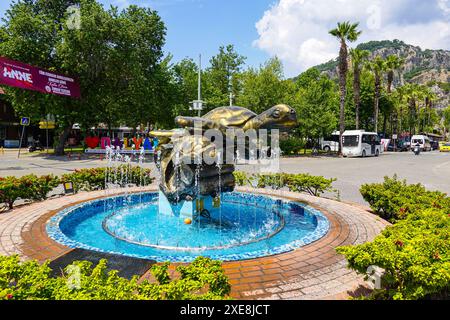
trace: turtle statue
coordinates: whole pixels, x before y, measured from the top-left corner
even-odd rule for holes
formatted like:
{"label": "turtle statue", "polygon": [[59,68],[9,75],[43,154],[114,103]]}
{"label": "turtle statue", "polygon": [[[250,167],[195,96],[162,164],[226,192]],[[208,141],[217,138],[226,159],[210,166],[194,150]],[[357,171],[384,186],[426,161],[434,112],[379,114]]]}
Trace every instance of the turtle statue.
{"label": "turtle statue", "polygon": [[[233,173],[234,171],[234,164],[222,164],[223,156],[223,150],[217,150],[215,143],[201,134],[201,136],[191,135],[198,127],[203,131],[210,129],[217,130],[223,135],[225,141],[230,129],[241,129],[245,132],[250,129],[277,129],[281,131],[286,131],[297,126],[297,118],[295,110],[284,104],[279,104],[258,115],[248,109],[238,106],[222,107],[216,108],[201,117],[191,117],[179,116],[174,119],[179,128],[170,130],[151,131],[150,135],[158,138],[159,142],[155,155],[157,155],[155,161],[161,173],[160,189],[173,204],[183,200],[193,200],[199,196],[215,196],[222,192],[233,191],[235,183]],[[205,163],[203,159],[217,159],[216,163]],[[248,153],[243,156],[248,158]]]}

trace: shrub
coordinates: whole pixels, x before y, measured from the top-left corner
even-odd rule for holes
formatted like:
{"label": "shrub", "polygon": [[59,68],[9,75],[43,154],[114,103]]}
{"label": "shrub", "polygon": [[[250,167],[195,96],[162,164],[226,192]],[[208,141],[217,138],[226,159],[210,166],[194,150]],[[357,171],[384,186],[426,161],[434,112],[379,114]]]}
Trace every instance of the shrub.
{"label": "shrub", "polygon": [[8,176],[10,177],[0,178],[0,203],[6,203],[10,209],[12,209],[15,201],[18,199],[29,200],[44,200],[47,198],[47,194],[60,183],[59,178],[52,175],[47,175],[39,177],[33,174],[20,177]]}
{"label": "shrub", "polygon": [[375,265],[386,270],[383,279],[383,289],[376,290],[367,298],[384,299],[414,299],[440,297],[449,297],[450,281],[450,216],[442,210],[430,209],[423,211],[412,213],[403,220],[392,226],[387,228],[372,242],[354,246],[337,247],[337,252],[345,255],[351,268],[360,273],[364,274],[369,266]]}
{"label": "shrub", "polygon": [[151,170],[142,168],[138,166],[122,165],[115,168],[99,168],[81,169],[75,170],[75,172],[63,175],[61,179],[63,183],[66,182],[73,182],[74,192],[83,191],[88,191],[105,189],[105,183],[106,181],[105,176],[114,183],[116,180],[120,187],[124,187],[125,183],[138,185],[139,186],[143,186],[151,184],[153,180],[150,176]]}
{"label": "shrub", "polygon": [[[133,300],[142,299],[146,300],[167,299],[226,299],[230,291],[230,286],[222,268],[220,262],[201,257],[197,258],[189,265],[176,267],[182,276],[178,279],[172,280],[168,274],[169,263],[153,266],[151,270],[158,282],[154,283],[145,280],[139,283],[137,275],[130,280],[119,277],[116,270],[107,272],[107,260],[102,260],[92,269],[92,262],[82,261],[75,262],[65,268],[63,277],[50,277],[51,271],[47,263],[40,265],[35,261],[20,262],[19,256],[0,257],[0,299],[14,299],[19,300],[28,299],[65,300]],[[68,286],[74,273],[70,272],[76,268],[79,272],[79,286]],[[77,284],[75,280],[72,284]]]}
{"label": "shrub", "polygon": [[246,185],[255,185],[259,188],[264,188],[269,187],[277,190],[285,187],[294,192],[305,192],[317,197],[326,192],[335,192],[336,190],[332,188],[332,183],[337,180],[333,178],[329,179],[319,176],[314,176],[307,174],[292,174],[284,173],[262,174],[251,174],[249,175],[243,172],[234,172],[237,185],[241,186]]}
{"label": "shrub", "polygon": [[301,149],[304,148],[305,144],[304,140],[300,138],[296,137],[289,137],[289,138],[281,140],[279,145],[281,150],[283,154],[288,155],[296,154],[300,153]]}
{"label": "shrub", "polygon": [[450,198],[443,193],[436,191],[428,191],[420,184],[408,185],[405,180],[400,181],[395,174],[393,178],[385,177],[383,183],[366,184],[361,186],[360,191],[364,199],[369,203],[371,208],[376,214],[389,221],[394,222],[405,218],[408,214],[429,208],[446,208],[450,211]]}

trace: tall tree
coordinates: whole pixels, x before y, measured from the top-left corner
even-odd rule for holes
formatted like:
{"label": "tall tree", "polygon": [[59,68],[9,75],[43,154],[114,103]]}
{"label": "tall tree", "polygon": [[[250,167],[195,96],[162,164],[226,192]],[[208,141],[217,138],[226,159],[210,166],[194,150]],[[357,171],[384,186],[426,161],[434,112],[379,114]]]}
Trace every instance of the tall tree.
{"label": "tall tree", "polygon": [[335,82],[331,80],[326,76],[320,74],[320,71],[315,68],[310,68],[299,76],[295,84],[296,88],[296,92],[290,96],[286,102],[297,111],[299,125],[298,132],[302,138],[313,140],[330,135],[335,129],[338,122],[337,116],[337,105],[339,98]]}
{"label": "tall tree", "polygon": [[[64,143],[74,123],[79,123],[84,129],[104,121],[111,126],[124,121],[130,121],[130,126],[151,118],[151,113],[146,111],[160,107],[157,94],[162,91],[157,78],[165,35],[165,26],[157,14],[149,9],[132,6],[120,12],[114,7],[107,11],[95,0],[79,0],[75,1],[55,0],[28,0],[12,3],[5,16],[5,22],[0,28],[0,55],[73,76],[78,79],[81,89],[81,99],[71,99],[11,88],[7,90],[7,94],[17,113],[31,115],[35,121],[49,113],[55,115],[59,131],[58,144],[55,148],[55,154],[64,153]],[[81,23],[80,28],[73,28],[67,23],[70,18],[67,8],[72,4],[79,4]]]}
{"label": "tall tree", "polygon": [[444,137],[446,137],[448,132],[450,131],[450,104],[447,108],[443,109],[442,114],[442,119],[444,131]]}
{"label": "tall tree", "polygon": [[350,53],[352,63],[353,73],[353,90],[355,109],[355,126],[357,131],[359,129],[360,119],[360,107],[361,99],[360,95],[361,91],[361,80],[360,78],[362,69],[364,65],[370,54],[370,52],[366,50],[352,49],[351,48]]}
{"label": "tall tree", "polygon": [[287,95],[290,94],[290,83],[293,81],[284,79],[283,68],[281,61],[276,57],[269,60],[263,65],[258,68],[250,68],[241,74],[242,87],[241,91],[236,101],[238,106],[239,105],[248,107],[254,111],[259,113],[271,107],[276,104],[283,103]]}
{"label": "tall tree", "polygon": [[396,55],[389,55],[386,59],[387,82],[387,92],[389,95],[392,91],[392,86],[394,78],[394,75],[395,71],[401,68],[405,62],[404,59]]}
{"label": "tall tree", "polygon": [[337,28],[330,30],[329,33],[335,37],[340,41],[339,62],[339,78],[340,100],[340,115],[339,120],[340,126],[340,131],[339,154],[342,155],[342,136],[345,129],[345,110],[346,88],[346,80],[348,69],[348,62],[347,60],[348,56],[347,41],[352,42],[356,41],[362,32],[358,30],[359,23],[342,22],[337,24]]}
{"label": "tall tree", "polygon": [[374,131],[378,133],[378,121],[379,107],[379,103],[381,95],[381,84],[382,78],[386,68],[385,60],[380,57],[381,56],[377,56],[368,64],[368,68],[373,72],[375,81],[374,104],[374,111],[373,115],[374,127]]}
{"label": "tall tree", "polygon": [[219,106],[228,105],[230,92],[236,97],[240,91],[240,79],[239,77],[246,58],[236,52],[233,45],[227,45],[226,47],[222,46],[219,49],[219,53],[210,59],[210,67],[206,69],[205,76],[206,80],[205,97],[208,108],[219,107]]}

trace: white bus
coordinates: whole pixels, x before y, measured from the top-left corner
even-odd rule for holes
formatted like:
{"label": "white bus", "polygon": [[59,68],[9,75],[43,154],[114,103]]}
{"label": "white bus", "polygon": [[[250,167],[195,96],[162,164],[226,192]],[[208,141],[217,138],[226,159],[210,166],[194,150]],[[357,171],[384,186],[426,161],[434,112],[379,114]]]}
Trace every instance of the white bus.
{"label": "white bus", "polygon": [[326,152],[330,152],[332,151],[337,152],[339,149],[339,131],[334,131],[330,136],[323,138],[320,139],[320,148]]}
{"label": "white bus", "polygon": [[363,157],[370,156],[374,156],[378,157],[383,151],[383,147],[381,144],[379,136],[374,132],[366,132],[363,130],[346,130],[343,135],[343,150],[342,150],[344,157],[350,157],[359,156]]}

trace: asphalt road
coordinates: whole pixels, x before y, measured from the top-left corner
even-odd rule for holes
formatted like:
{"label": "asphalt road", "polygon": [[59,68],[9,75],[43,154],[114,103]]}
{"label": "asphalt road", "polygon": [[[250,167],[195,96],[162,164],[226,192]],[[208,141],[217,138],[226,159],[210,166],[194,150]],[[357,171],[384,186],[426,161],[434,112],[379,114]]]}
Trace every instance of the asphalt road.
{"label": "asphalt road", "polygon": [[[289,173],[309,173],[313,175],[320,175],[330,178],[337,178],[334,187],[340,190],[340,199],[365,204],[359,192],[359,188],[363,183],[381,182],[384,176],[390,176],[397,174],[399,178],[405,179],[410,183],[421,183],[431,190],[439,190],[450,194],[450,153],[440,153],[435,151],[425,153],[415,156],[412,152],[396,153],[385,153],[377,158],[348,158],[318,157],[282,158],[280,164],[280,170]],[[0,155],[0,176],[6,176],[11,175],[20,176],[32,173],[40,175],[52,173],[58,175],[70,172],[78,168],[87,168],[105,166],[106,160],[100,161],[98,157],[78,159],[74,158],[37,155],[31,155],[26,152],[17,160],[17,152],[6,151],[4,155]],[[237,169],[256,173],[258,169],[254,166],[245,165]],[[143,166],[154,168],[154,164],[148,162]]]}

